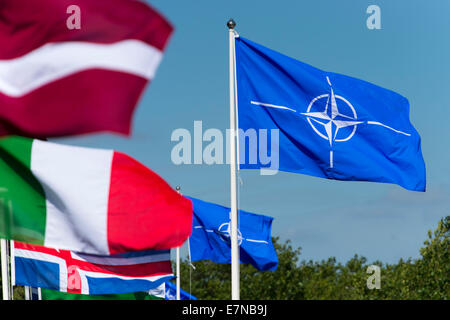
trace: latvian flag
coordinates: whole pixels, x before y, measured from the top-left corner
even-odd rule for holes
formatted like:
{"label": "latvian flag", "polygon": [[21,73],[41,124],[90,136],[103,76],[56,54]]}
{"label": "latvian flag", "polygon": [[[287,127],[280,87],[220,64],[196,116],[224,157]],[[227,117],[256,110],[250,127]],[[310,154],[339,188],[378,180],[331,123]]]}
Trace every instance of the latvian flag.
{"label": "latvian flag", "polygon": [[160,176],[137,161],[122,153],[108,150],[69,146],[21,137],[0,137],[0,237],[55,248],[100,255],[106,255],[136,251],[168,249],[181,246],[191,233],[192,225],[192,203],[173,189]]}
{"label": "latvian flag", "polygon": [[168,21],[142,1],[134,0],[0,0],[0,135],[13,134],[35,137],[55,137],[101,131],[110,131],[129,135],[133,111],[147,83],[152,80],[163,56],[163,52],[173,29]]}
{"label": "latvian flag", "polygon": [[130,253],[108,256],[87,255],[64,250],[59,250],[17,242],[15,242],[13,252],[14,260],[14,284],[35,287],[45,288],[64,292],[93,295],[118,294],[151,290],[157,288],[165,282],[173,278],[169,250],[161,251],[151,251]]}

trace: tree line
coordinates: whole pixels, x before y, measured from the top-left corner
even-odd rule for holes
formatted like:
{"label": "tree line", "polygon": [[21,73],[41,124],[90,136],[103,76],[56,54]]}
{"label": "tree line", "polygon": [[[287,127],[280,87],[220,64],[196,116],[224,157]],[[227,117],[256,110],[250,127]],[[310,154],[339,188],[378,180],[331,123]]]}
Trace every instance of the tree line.
{"label": "tree line", "polygon": [[[277,270],[261,272],[248,264],[241,264],[240,273],[240,286],[241,300],[322,300],[364,300],[369,299],[414,300],[430,299],[437,300],[448,300],[450,296],[450,215],[439,221],[437,227],[434,231],[429,231],[424,245],[420,250],[420,257],[416,259],[401,259],[395,264],[387,264],[377,261],[369,264],[366,258],[356,255],[345,263],[340,263],[333,257],[320,261],[300,261],[301,255],[301,248],[293,248],[289,240],[281,244],[279,238],[272,238],[278,256],[279,264]],[[207,261],[198,261],[191,264],[186,260],[182,260],[181,267],[181,288],[202,300],[230,300],[231,286],[230,264],[220,264]],[[367,272],[369,265],[375,265],[379,267],[380,275],[380,289],[368,289],[367,280],[372,275]],[[24,292],[22,287],[15,287],[14,292],[14,300],[24,299]]]}
{"label": "tree line", "polygon": [[[450,231],[450,215],[439,221],[437,228],[433,231],[428,231],[428,236],[423,246],[420,250],[420,259],[400,259],[396,264],[387,264],[377,261],[369,264],[366,258],[356,255],[345,263],[338,262],[335,258],[319,261],[300,261],[301,255],[301,248],[293,248],[289,240],[281,244],[278,238],[273,238],[279,261],[278,270],[261,272],[248,264],[241,264],[240,283],[241,299],[294,300],[318,300],[322,299],[335,300],[387,299],[391,300],[450,299],[450,257],[449,253]],[[230,299],[231,287],[230,265],[213,263],[209,261],[200,261],[192,263],[195,269],[184,259],[181,266],[181,287],[200,299]],[[368,265],[375,265],[379,267],[380,275],[380,289],[369,289],[367,285],[368,278],[372,275],[368,271]]]}

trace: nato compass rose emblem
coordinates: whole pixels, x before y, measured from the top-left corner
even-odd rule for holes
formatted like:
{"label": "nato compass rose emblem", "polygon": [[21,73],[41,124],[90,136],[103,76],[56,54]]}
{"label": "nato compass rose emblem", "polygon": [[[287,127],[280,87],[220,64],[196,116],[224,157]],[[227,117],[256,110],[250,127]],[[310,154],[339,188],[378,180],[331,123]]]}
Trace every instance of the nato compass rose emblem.
{"label": "nato compass rose emblem", "polygon": [[[218,230],[212,229],[208,229],[203,226],[199,225],[198,226],[194,226],[194,229],[203,229],[208,233],[213,233],[219,236],[220,240],[221,240],[231,246],[231,222],[224,222],[216,229]],[[268,244],[268,241],[264,240],[256,239],[244,238],[240,230],[239,229],[237,230],[238,236],[238,245],[241,246],[243,241],[258,243]]]}
{"label": "nato compass rose emblem", "polygon": [[329,156],[329,166],[333,169],[333,145],[339,142],[345,142],[350,140],[356,132],[358,125],[363,124],[378,125],[386,128],[403,135],[410,136],[410,134],[397,130],[379,122],[373,121],[359,121],[355,109],[349,101],[343,97],[335,94],[329,76],[325,77],[330,87],[330,92],[316,97],[309,103],[306,112],[299,112],[291,108],[270,104],[252,101],[251,104],[259,106],[279,109],[298,113],[306,117],[309,124],[316,134],[328,142],[330,147]]}

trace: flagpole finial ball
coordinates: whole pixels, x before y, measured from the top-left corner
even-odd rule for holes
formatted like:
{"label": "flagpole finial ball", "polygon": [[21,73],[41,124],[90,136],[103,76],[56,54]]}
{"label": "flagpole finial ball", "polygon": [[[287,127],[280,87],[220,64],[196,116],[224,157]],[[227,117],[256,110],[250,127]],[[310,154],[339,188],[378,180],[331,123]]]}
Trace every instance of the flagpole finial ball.
{"label": "flagpole finial ball", "polygon": [[236,25],[236,23],[233,19],[229,19],[229,21],[227,23],[228,28],[230,29],[234,29]]}
{"label": "flagpole finial ball", "polygon": [[180,186],[176,186],[176,188],[175,188],[178,193],[181,189],[181,187]]}

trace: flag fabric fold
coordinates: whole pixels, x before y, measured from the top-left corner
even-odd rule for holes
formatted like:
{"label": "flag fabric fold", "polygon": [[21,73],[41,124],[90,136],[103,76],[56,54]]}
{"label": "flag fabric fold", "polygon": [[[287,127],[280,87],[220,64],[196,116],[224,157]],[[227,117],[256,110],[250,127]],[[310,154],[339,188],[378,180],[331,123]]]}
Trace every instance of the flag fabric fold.
{"label": "flag fabric fold", "polygon": [[90,295],[120,294],[146,291],[157,288],[173,277],[169,250],[136,252],[106,256],[90,255],[72,252],[67,250],[58,250],[40,246],[22,243],[15,241],[13,250],[14,256],[15,284],[26,286],[43,288],[63,292]]}
{"label": "flag fabric fold", "polygon": [[137,161],[122,153],[116,151],[69,146],[20,137],[0,138],[0,222],[0,237],[50,247],[92,254],[105,255],[135,251],[169,249],[182,245],[191,233],[192,219],[192,203],[174,190],[158,175]]}
{"label": "flag fabric fold", "polygon": [[[209,260],[219,263],[231,263],[230,219],[230,209],[216,204],[189,197],[188,198],[192,200],[194,213],[192,228],[192,233],[189,239],[190,249],[190,256],[192,261]],[[238,240],[240,251],[240,263],[249,263],[259,270],[263,271],[272,270],[276,270],[278,263],[278,259],[271,238],[271,230],[273,218],[244,211],[239,209],[238,214]]]}
{"label": "flag fabric fold", "polygon": [[273,153],[269,156],[279,159],[276,170],[305,174],[330,179],[381,182],[397,184],[409,190],[424,191],[426,183],[425,166],[421,150],[421,138],[409,120],[409,103],[407,99],[394,92],[352,77],[323,71],[272,50],[239,36],[235,39],[236,61],[236,79],[238,110],[238,126],[244,133],[250,130],[278,130],[279,135],[278,140],[267,142],[267,150],[260,149],[266,140],[240,147],[240,169],[257,169],[270,167],[260,155],[272,149]]}
{"label": "flag fabric fold", "polygon": [[[0,7],[0,135],[15,134],[37,138],[73,135],[102,131],[109,131],[129,135],[133,112],[146,86],[154,77],[173,29],[167,20],[143,1],[128,0],[3,0]],[[79,14],[80,29],[70,29],[71,15]],[[75,7],[79,11],[68,10]]]}

